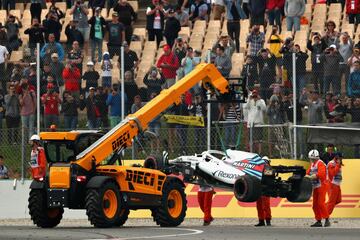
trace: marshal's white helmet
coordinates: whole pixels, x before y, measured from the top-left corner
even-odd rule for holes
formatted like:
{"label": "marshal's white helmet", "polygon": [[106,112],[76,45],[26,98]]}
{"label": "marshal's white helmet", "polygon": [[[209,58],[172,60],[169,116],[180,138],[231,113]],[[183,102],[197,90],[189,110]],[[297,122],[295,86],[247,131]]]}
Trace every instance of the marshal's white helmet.
{"label": "marshal's white helmet", "polygon": [[261,158],[269,164],[271,163],[271,161],[268,156],[264,156]]}
{"label": "marshal's white helmet", "polygon": [[37,135],[35,134],[31,136],[30,141],[40,141],[40,137]]}
{"label": "marshal's white helmet", "polygon": [[312,150],[310,150],[308,154],[308,158],[311,159],[319,159],[319,154],[318,150],[314,149]]}

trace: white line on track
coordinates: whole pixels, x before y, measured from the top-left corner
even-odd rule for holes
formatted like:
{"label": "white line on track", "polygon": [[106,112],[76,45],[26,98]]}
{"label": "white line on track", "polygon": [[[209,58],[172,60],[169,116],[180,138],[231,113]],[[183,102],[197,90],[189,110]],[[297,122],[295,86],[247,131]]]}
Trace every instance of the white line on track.
{"label": "white line on track", "polygon": [[[90,239],[93,240],[123,240],[142,239],[146,239],[163,238],[178,237],[182,236],[197,235],[203,233],[203,231],[201,230],[194,229],[176,228],[151,228],[149,229],[164,230],[174,230],[189,231],[189,233],[168,234],[164,235],[146,236],[142,236],[125,238],[120,238],[122,237],[116,238],[98,239]],[[89,238],[88,240],[90,240]]]}

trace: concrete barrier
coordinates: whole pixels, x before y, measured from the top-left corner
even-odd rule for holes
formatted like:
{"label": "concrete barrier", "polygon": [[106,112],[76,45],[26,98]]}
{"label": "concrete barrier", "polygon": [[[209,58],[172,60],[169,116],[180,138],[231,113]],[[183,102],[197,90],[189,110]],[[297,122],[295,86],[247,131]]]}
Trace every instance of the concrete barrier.
{"label": "concrete barrier", "polygon": [[[344,160],[343,174],[342,195],[343,202],[338,205],[335,209],[332,217],[343,218],[360,218],[360,175],[358,171],[360,168],[360,160]],[[27,203],[30,181],[29,179],[23,182],[18,181],[14,186],[14,180],[0,180],[0,219],[15,218],[29,218]],[[257,218],[255,203],[241,203],[236,200],[232,192],[223,191],[217,188],[213,201],[213,215],[217,218],[234,218],[238,217]],[[274,218],[312,218],[313,214],[310,201],[306,203],[293,203],[289,202],[285,199],[276,198],[271,200],[272,214]],[[197,193],[198,187],[190,184],[186,187],[188,206],[187,218],[198,218],[202,217],[202,213],[199,208],[197,202]],[[67,210],[66,208],[64,218],[69,218],[76,219],[87,218],[84,210]],[[301,165],[306,167],[310,164],[302,161],[285,160],[273,160],[272,165]],[[138,217],[142,218],[152,216],[149,210],[131,211],[130,217]]]}

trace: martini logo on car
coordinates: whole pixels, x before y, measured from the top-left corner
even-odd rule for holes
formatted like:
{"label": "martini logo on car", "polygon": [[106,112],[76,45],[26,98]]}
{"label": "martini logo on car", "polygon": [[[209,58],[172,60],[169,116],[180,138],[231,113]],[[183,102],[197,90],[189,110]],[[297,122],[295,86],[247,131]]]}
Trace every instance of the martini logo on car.
{"label": "martini logo on car", "polygon": [[223,172],[225,171],[218,170],[212,173],[214,177],[215,176],[220,177],[220,178],[235,179],[239,178],[241,175],[229,173]]}
{"label": "martini logo on car", "polygon": [[239,161],[241,162],[235,162],[234,161],[233,166],[237,167],[241,167],[245,168],[254,169],[256,165],[250,163]]}

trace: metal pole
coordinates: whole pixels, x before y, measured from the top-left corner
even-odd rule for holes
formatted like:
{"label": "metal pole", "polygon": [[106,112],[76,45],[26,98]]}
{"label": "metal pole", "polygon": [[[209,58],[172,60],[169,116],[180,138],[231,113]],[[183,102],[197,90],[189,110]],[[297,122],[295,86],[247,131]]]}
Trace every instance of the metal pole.
{"label": "metal pole", "polygon": [[[40,43],[37,43],[37,60],[36,58],[37,64],[37,91],[36,89],[37,93],[37,134],[41,133],[40,132]],[[32,132],[31,134],[33,134]]]}
{"label": "metal pole", "polygon": [[[209,101],[207,104],[207,150],[210,150],[211,148],[211,104]],[[211,98],[210,91],[208,91],[207,99],[210,100],[211,100]],[[208,52],[208,57],[210,63],[211,54],[210,49]]]}
{"label": "metal pole", "polygon": [[125,97],[124,74],[124,48],[122,45],[121,50],[121,72],[121,105],[121,120],[123,120],[125,116]]}
{"label": "metal pole", "polygon": [[250,137],[249,142],[250,148],[250,152],[253,152],[253,123],[250,123]]}
{"label": "metal pole", "polygon": [[21,146],[22,144],[21,151],[21,180],[22,182],[24,181],[25,169],[24,171],[25,165],[24,167],[25,163],[25,130],[23,126],[21,128]]}
{"label": "metal pole", "polygon": [[296,84],[297,81],[296,76],[296,53],[293,53],[292,56],[292,68],[293,70],[292,74],[293,82],[292,80],[293,88],[293,122],[294,126],[293,130],[294,132],[293,136],[294,138],[293,143],[294,159],[298,158],[297,157],[297,134],[296,130],[297,112],[297,107]]}

